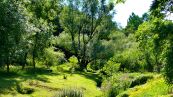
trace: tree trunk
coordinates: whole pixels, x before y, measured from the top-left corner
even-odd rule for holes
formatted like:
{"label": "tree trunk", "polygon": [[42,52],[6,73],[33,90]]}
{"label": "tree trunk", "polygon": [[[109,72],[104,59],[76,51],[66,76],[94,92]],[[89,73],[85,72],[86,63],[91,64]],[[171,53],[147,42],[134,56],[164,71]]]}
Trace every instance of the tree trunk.
{"label": "tree trunk", "polygon": [[84,43],[83,47],[83,51],[81,60],[80,67],[82,70],[86,69],[87,66],[86,61],[86,45],[85,36],[83,32],[83,45]]}
{"label": "tree trunk", "polygon": [[151,62],[150,61],[150,57],[149,53],[146,53],[145,56],[146,56],[145,59],[147,64],[147,68],[148,72],[153,72],[153,67]]}
{"label": "tree trunk", "polygon": [[10,62],[9,61],[9,57],[8,55],[6,64],[7,68],[7,73],[9,73],[10,69],[9,71],[10,67],[9,69]]}
{"label": "tree trunk", "polygon": [[72,31],[71,33],[72,43],[72,47],[76,56],[78,56],[78,50],[76,46],[75,39],[75,37]]}
{"label": "tree trunk", "polygon": [[36,66],[35,65],[35,50],[33,50],[33,54],[32,61],[34,70]]}
{"label": "tree trunk", "polygon": [[32,54],[33,55],[32,60],[34,70],[36,68],[35,64],[35,60],[37,51],[36,52],[37,48],[38,36],[38,32],[36,32],[35,39],[35,41]]}
{"label": "tree trunk", "polygon": [[80,68],[81,72],[82,71],[87,68],[87,64],[89,64],[85,61],[87,60],[82,59],[80,63],[79,62]]}
{"label": "tree trunk", "polygon": [[25,64],[22,64],[22,70],[24,70],[25,66]]}
{"label": "tree trunk", "polygon": [[155,58],[156,62],[155,63],[157,67],[156,68],[157,72],[160,73],[160,65],[158,61],[158,54],[156,54]]}
{"label": "tree trunk", "polygon": [[26,61],[27,57],[27,53],[25,53],[24,58],[23,62],[24,61],[22,64],[22,70],[24,70],[26,63],[27,65],[27,59]]}
{"label": "tree trunk", "polygon": [[9,73],[9,63],[7,63],[7,73]]}

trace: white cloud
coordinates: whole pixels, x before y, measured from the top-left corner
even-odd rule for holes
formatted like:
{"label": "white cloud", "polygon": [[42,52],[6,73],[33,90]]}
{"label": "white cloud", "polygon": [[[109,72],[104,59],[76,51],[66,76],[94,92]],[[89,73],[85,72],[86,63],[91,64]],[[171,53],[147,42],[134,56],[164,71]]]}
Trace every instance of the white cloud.
{"label": "white cloud", "polygon": [[127,25],[127,20],[131,14],[133,12],[138,15],[141,16],[142,16],[142,14],[148,11],[153,0],[125,0],[127,1],[123,4],[119,4],[115,6],[116,12],[118,14],[115,14],[114,20],[118,22],[118,24],[119,22],[121,26],[124,27]]}

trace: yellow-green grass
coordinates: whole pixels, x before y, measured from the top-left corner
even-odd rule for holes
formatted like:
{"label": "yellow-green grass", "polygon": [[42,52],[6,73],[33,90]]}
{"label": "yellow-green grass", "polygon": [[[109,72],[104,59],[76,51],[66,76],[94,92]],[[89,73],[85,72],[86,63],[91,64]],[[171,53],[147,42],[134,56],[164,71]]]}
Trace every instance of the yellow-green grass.
{"label": "yellow-green grass", "polygon": [[158,76],[153,79],[149,81],[145,84],[140,86],[137,86],[133,88],[129,89],[126,91],[120,94],[119,97],[121,97],[121,95],[125,94],[129,96],[127,97],[170,97],[171,93],[170,95],[169,92],[171,87],[167,84],[162,76]]}
{"label": "yellow-green grass", "polygon": [[[78,73],[71,74],[67,72],[61,72],[59,73],[40,74],[28,74],[24,75],[24,74],[7,77],[6,76],[2,77],[1,75],[0,80],[0,97],[53,97],[56,93],[62,89],[67,88],[76,88],[82,90],[84,94],[84,97],[94,97],[102,95],[102,93],[98,87],[97,89],[96,83],[94,79],[91,78],[94,77],[92,78],[96,77],[90,73],[84,73],[86,74]],[[23,83],[25,87],[34,88],[34,92],[30,94],[20,94],[17,90],[17,85]],[[67,77],[67,79],[64,79],[64,75],[68,76]],[[91,76],[93,77],[90,77]]]}
{"label": "yellow-green grass", "polygon": [[[75,88],[82,90],[84,94],[84,97],[98,97],[102,95],[103,94],[100,89],[96,86],[96,81],[97,75],[92,73],[84,72],[77,72],[73,74],[70,73],[68,65],[63,65],[56,67],[52,67],[53,72],[52,73],[46,72],[48,73],[37,73],[35,74],[31,72],[29,73],[20,72],[17,74],[6,75],[6,73],[0,73],[0,97],[53,97],[56,93],[62,89],[67,88]],[[171,92],[169,92],[170,88],[165,82],[164,78],[158,74],[154,74],[158,76],[146,83],[146,84],[138,86],[131,88],[126,91],[123,92],[118,96],[121,97],[121,95],[126,94],[130,97],[169,97],[171,96]],[[25,87],[34,88],[34,92],[30,94],[20,94],[17,90],[17,85],[21,84]],[[137,76],[141,74],[132,73],[132,75]],[[64,79],[64,75],[67,76],[67,79]]]}

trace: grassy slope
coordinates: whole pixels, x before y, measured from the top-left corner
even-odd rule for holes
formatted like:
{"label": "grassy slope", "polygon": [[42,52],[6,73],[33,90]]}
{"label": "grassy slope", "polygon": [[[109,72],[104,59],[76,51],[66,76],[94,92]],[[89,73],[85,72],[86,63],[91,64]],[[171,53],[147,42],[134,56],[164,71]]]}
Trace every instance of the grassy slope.
{"label": "grassy slope", "polygon": [[[95,81],[96,75],[91,73],[76,73],[72,75],[69,73],[68,68],[69,67],[61,67],[65,69],[62,72],[46,73],[35,74],[31,73],[28,74],[20,73],[17,75],[7,76],[5,73],[0,73],[0,97],[50,97],[54,96],[57,92],[58,91],[63,88],[78,88],[84,91],[84,93],[85,97],[96,97],[102,95],[102,92],[96,87],[96,83]],[[137,86],[133,88],[131,88],[126,91],[125,91],[118,96],[121,97],[121,94],[127,94],[131,97],[170,97],[170,95],[167,95],[169,90],[169,88],[167,84],[164,81],[163,77],[155,77],[155,79],[151,80],[145,84],[143,85]],[[31,94],[21,94],[17,92],[16,88],[17,84],[19,84],[22,83],[26,86],[32,88],[36,89],[34,90],[36,91]],[[67,75],[67,79],[63,79],[64,75]],[[137,76],[135,73],[131,75]],[[56,68],[52,68],[54,69],[55,72],[56,70]]]}
{"label": "grassy slope", "polygon": [[[84,75],[84,74],[77,73],[72,75],[67,72],[65,73],[59,73],[39,74],[35,75],[33,74],[25,75],[23,74],[14,76],[6,77],[0,77],[0,97],[50,97],[54,96],[56,92],[63,88],[78,88],[83,90],[84,92],[84,96],[87,97],[95,97],[101,95],[101,91],[96,87],[96,83],[93,78],[95,76],[89,73],[88,73]],[[25,86],[36,89],[34,90],[36,91],[29,95],[23,94],[18,93],[16,90],[16,85],[20,83],[23,83]],[[67,79],[64,79],[64,74],[67,75]]]}
{"label": "grassy slope", "polygon": [[157,77],[156,77],[153,79],[149,81],[145,84],[140,86],[137,86],[133,88],[129,89],[126,91],[120,94],[119,97],[123,97],[120,95],[126,94],[130,97],[170,97],[170,95],[168,95],[170,88],[165,82],[163,78],[164,77],[159,76]]}

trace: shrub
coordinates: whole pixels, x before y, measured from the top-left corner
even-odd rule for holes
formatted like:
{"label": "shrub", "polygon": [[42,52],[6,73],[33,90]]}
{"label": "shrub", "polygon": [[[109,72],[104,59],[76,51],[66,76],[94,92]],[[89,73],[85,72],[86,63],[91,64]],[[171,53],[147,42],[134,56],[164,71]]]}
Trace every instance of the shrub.
{"label": "shrub", "polygon": [[120,63],[117,63],[112,60],[109,60],[103,68],[104,73],[102,74],[106,73],[105,74],[110,76],[115,73],[118,72],[118,71],[120,67]]}
{"label": "shrub", "polygon": [[[137,73],[128,73],[124,74],[116,74],[110,77],[109,77],[103,81],[102,86],[101,88],[104,93],[104,97],[106,94],[106,97],[115,97],[120,94],[124,91],[128,89],[129,88],[134,87],[134,86],[143,84],[147,82],[148,80],[153,78],[154,77],[150,74],[141,75]],[[124,94],[121,96],[119,97],[128,97],[128,95]]]}
{"label": "shrub", "polygon": [[67,89],[63,89],[57,93],[54,97],[84,97],[83,94],[84,93],[80,90],[76,88],[71,89],[73,88],[69,88]]}
{"label": "shrub", "polygon": [[101,87],[101,86],[103,79],[101,76],[97,76],[97,78],[95,79],[97,87]]}
{"label": "shrub", "polygon": [[67,79],[67,75],[64,74],[63,77],[63,79]]}
{"label": "shrub", "polygon": [[122,93],[117,96],[118,97],[129,97],[129,95],[125,92]]}
{"label": "shrub", "polygon": [[71,73],[75,73],[73,72],[79,68],[78,62],[78,59],[74,56],[71,57],[67,60],[69,60],[70,70]]}
{"label": "shrub", "polygon": [[119,94],[124,91],[128,88],[129,88],[129,83],[127,82],[121,82],[123,83],[114,84],[113,83],[105,93],[104,96],[109,97],[115,97]]}
{"label": "shrub", "polygon": [[58,72],[63,72],[64,71],[63,67],[57,66],[57,68],[56,68]]}
{"label": "shrub", "polygon": [[26,87],[28,86],[23,83],[21,83],[17,85],[17,91],[22,94],[30,94],[34,92],[34,89],[29,87]]}
{"label": "shrub", "polygon": [[107,97],[116,97],[119,93],[119,87],[118,86],[116,87],[112,87],[108,92]]}
{"label": "shrub", "polygon": [[138,85],[145,84],[148,80],[153,78],[153,76],[151,75],[142,75],[132,80],[130,87],[131,88]]}
{"label": "shrub", "polygon": [[129,88],[129,87],[131,83],[130,79],[128,75],[129,74],[123,74],[125,75],[120,74],[119,75],[115,75],[108,78],[103,82],[102,87],[103,93],[104,91],[104,96],[109,97],[115,97],[119,94],[124,91],[128,88]]}
{"label": "shrub", "polygon": [[57,51],[55,52],[53,47],[49,48],[46,48],[44,51],[44,60],[42,61],[45,61],[46,66],[49,67],[53,65],[61,64],[65,59],[64,56],[65,56],[63,52]]}

